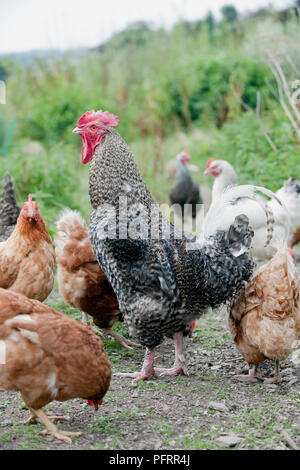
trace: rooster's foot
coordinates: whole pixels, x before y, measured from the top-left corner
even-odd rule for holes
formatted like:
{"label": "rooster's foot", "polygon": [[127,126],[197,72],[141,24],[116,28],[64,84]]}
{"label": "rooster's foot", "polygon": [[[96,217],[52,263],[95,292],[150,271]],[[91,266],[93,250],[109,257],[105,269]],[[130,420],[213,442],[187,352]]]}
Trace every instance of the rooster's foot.
{"label": "rooster's foot", "polygon": [[147,348],[145,354],[145,356],[143,366],[141,372],[127,373],[116,373],[114,374],[115,376],[132,378],[133,380],[134,378],[133,383],[135,383],[141,380],[145,380],[151,377],[156,375],[155,370],[153,366],[154,361],[155,349],[151,350]]}
{"label": "rooster's foot", "polygon": [[133,383],[136,383],[141,380],[146,380],[156,375],[154,370],[152,371],[144,372],[124,373],[115,373],[112,375],[119,377],[124,377],[131,378],[133,379]]}
{"label": "rooster's foot", "polygon": [[160,377],[168,376],[172,376],[182,374],[188,376],[189,374],[185,365],[185,364],[182,363],[174,365],[172,368],[168,369],[160,368],[155,368],[154,370],[156,375],[157,375]]}

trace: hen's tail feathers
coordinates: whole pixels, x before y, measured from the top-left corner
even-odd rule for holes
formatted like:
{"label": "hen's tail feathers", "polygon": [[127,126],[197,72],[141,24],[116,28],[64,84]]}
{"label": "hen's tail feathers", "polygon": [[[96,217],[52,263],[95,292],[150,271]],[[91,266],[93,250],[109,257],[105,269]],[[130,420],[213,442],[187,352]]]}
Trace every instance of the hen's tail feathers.
{"label": "hen's tail feathers", "polygon": [[[265,247],[269,245],[272,239],[274,228],[274,216],[272,210],[267,204],[268,200],[262,197],[260,193],[273,199],[281,206],[285,209],[283,204],[276,194],[269,190],[261,186],[245,185],[238,186],[230,186],[225,189],[221,197],[217,199],[217,201],[213,202],[205,218],[203,226],[203,232],[202,234],[203,238],[207,238],[217,232],[218,227],[222,226],[222,220],[224,216],[225,210],[230,205],[234,206],[238,205],[240,201],[247,199],[255,200],[262,208],[266,214],[267,232]],[[241,207],[241,215],[243,210]]]}
{"label": "hen's tail feathers", "polygon": [[76,230],[80,229],[88,235],[88,230],[86,222],[78,211],[74,211],[70,209],[66,208],[61,212],[60,217],[57,221],[56,224],[58,234],[57,238],[68,239],[76,237]]}
{"label": "hen's tail feathers", "polygon": [[93,253],[88,234],[87,224],[79,212],[66,209],[61,214],[59,219],[56,223],[57,229],[57,233],[54,241],[55,245],[55,251],[57,262],[59,263],[67,264],[70,269],[74,269],[84,263],[95,262],[95,257]]}

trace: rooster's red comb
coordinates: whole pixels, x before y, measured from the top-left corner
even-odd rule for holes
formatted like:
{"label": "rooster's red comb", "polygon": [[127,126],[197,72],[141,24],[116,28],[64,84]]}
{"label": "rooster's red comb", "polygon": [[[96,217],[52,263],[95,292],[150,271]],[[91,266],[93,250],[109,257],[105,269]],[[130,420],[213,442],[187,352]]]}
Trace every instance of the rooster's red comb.
{"label": "rooster's red comb", "polygon": [[115,127],[119,124],[119,120],[118,116],[108,112],[109,111],[105,111],[99,110],[97,111],[91,110],[82,115],[78,121],[77,124],[78,128],[88,124],[92,122],[96,122],[106,125],[104,126]]}
{"label": "rooster's red comb", "polygon": [[210,158],[207,162],[206,167],[207,170],[215,159],[214,158]]}

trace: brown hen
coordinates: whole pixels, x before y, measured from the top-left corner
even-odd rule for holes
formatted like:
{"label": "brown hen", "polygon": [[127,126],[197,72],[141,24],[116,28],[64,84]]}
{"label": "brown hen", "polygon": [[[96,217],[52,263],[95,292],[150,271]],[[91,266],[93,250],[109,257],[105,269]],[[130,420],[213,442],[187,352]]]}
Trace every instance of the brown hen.
{"label": "brown hen", "polygon": [[261,377],[257,370],[258,364],[266,359],[272,360],[276,363],[274,378],[267,381],[275,383],[281,382],[280,371],[280,361],[285,360],[290,353],[296,348],[300,338],[299,284],[299,278],[292,258],[287,248],[281,248],[268,263],[262,266],[243,291],[229,306],[229,327],[235,343],[245,360],[251,367],[248,377]]}
{"label": "brown hen", "polygon": [[52,423],[50,419],[67,419],[62,417],[47,417],[41,408],[47,404],[55,400],[62,402],[74,398],[81,398],[89,400],[97,409],[109,387],[111,375],[110,363],[104,349],[102,341],[94,334],[90,328],[66,315],[56,311],[38,301],[27,298],[19,294],[5,290],[0,288],[0,388],[10,391],[16,391],[20,392],[24,401],[30,409],[31,415],[25,424],[35,420],[46,426],[44,434],[49,434],[60,440],[71,442],[69,436],[82,434],[61,431]]}
{"label": "brown hen", "polygon": [[0,243],[0,287],[20,293],[30,298],[41,301],[45,300],[52,291],[54,282],[55,260],[54,251],[52,245],[52,241],[47,229],[45,223],[40,214],[38,204],[32,200],[32,196],[29,194],[28,201],[24,203],[13,232],[7,240]]}
{"label": "brown hen", "polygon": [[91,315],[96,326],[104,330],[126,348],[131,350],[131,346],[140,347],[140,345],[125,338],[113,330],[112,327],[116,322],[123,322],[123,317],[120,311],[118,300],[109,281],[94,256],[88,234],[88,230],[85,221],[77,211],[65,210],[57,224],[57,234],[55,240],[55,250],[58,267],[57,273],[59,288],[60,292],[67,304],[83,312],[83,319],[84,323],[89,324],[88,318],[87,314]]}

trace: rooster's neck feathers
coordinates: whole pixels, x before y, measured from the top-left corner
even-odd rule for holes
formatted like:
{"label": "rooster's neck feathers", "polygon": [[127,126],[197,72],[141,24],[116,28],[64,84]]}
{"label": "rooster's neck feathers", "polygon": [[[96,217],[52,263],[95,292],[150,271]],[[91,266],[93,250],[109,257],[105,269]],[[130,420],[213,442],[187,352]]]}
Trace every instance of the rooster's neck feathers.
{"label": "rooster's neck feathers", "polygon": [[103,204],[110,204],[115,206],[118,202],[120,196],[126,196],[128,203],[140,201],[148,210],[154,202],[140,174],[133,157],[125,142],[121,137],[116,130],[108,127],[109,131],[102,143],[96,148],[93,159],[90,165],[90,170],[89,189],[92,207],[95,208]]}

